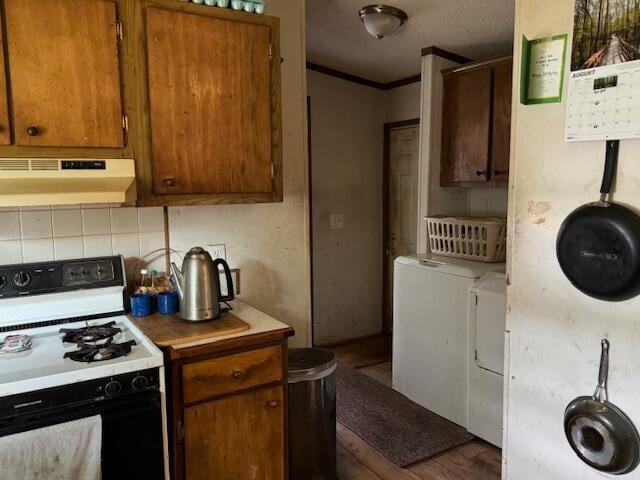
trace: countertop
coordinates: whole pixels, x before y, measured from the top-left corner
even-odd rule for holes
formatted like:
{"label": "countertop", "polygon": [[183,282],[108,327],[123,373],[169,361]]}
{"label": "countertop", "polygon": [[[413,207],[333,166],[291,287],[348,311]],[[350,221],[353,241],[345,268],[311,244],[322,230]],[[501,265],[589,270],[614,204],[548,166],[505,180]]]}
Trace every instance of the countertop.
{"label": "countertop", "polygon": [[249,324],[249,329],[231,334],[209,338],[201,339],[191,342],[174,345],[170,347],[175,350],[189,348],[237,338],[278,331],[286,331],[293,332],[290,326],[238,300],[229,302],[232,308],[231,314]]}

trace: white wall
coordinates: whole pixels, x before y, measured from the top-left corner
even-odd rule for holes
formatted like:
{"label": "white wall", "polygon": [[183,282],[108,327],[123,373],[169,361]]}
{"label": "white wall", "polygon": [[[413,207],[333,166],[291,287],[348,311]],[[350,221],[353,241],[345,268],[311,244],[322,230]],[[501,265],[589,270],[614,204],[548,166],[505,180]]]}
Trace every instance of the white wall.
{"label": "white wall", "polygon": [[386,113],[385,118],[385,122],[395,122],[420,118],[420,110],[421,82],[415,82],[410,84],[392,89],[385,92]]}
{"label": "white wall", "polygon": [[[635,425],[640,426],[640,320],[640,298],[618,303],[610,303],[589,298],[576,290],[563,275],[555,256],[555,240],[561,222],[577,206],[597,199],[604,160],[604,142],[588,143],[566,143],[563,138],[566,104],[527,106],[519,105],[519,89],[520,55],[516,55],[512,152],[509,213],[510,227],[508,276],[511,285],[508,291],[508,355],[505,451],[506,457],[505,480],[583,480],[609,478],[582,464],[571,450],[564,436],[562,423],[565,406],[576,396],[592,394],[596,382],[601,338],[608,337],[611,342],[611,360],[609,386],[610,399],[629,415]],[[520,52],[522,36],[533,39],[572,31],[573,2],[550,0],[518,0],[516,6],[515,52]],[[638,207],[638,187],[640,183],[640,140],[621,141],[619,171],[615,196],[617,201]],[[640,480],[640,469],[623,478]]]}
{"label": "white wall", "polygon": [[266,13],[281,18],[282,83],[284,202],[273,204],[184,207],[169,208],[169,227],[170,245],[183,253],[194,245],[225,244],[227,256],[230,265],[241,269],[242,299],[253,306],[294,327],[297,333],[290,341],[291,346],[303,346],[310,343],[310,296],[307,180],[305,44],[304,39],[305,18],[304,2],[291,2],[287,0],[269,0]]}
{"label": "white wall", "polygon": [[[313,258],[314,342],[319,345],[381,332],[382,326],[382,167],[383,131],[386,109],[386,92],[308,70],[308,92],[311,98],[311,125]],[[344,228],[337,230],[330,229],[330,214],[343,214]]]}

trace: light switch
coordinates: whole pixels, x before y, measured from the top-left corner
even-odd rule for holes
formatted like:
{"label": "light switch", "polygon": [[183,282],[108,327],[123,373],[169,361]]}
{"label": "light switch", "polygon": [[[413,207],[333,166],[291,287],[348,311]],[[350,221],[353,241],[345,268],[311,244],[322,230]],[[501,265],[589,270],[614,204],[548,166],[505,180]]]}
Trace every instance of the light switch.
{"label": "light switch", "polygon": [[331,214],[330,217],[330,228],[331,230],[335,230],[342,229],[344,225],[344,219],[342,214]]}
{"label": "light switch", "polygon": [[213,259],[222,258],[220,259],[226,260],[226,249],[225,244],[217,244],[215,245],[209,245],[208,244],[207,249]]}

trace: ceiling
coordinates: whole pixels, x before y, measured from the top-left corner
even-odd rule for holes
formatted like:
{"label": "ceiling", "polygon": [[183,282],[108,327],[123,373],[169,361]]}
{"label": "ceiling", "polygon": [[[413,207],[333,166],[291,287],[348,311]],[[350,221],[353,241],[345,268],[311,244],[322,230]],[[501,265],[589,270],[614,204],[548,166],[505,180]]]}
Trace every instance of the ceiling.
{"label": "ceiling", "polygon": [[403,9],[409,16],[408,22],[402,26],[398,32],[380,41],[368,34],[361,23],[358,14],[360,8],[368,4],[368,0],[306,0],[307,16],[307,61],[382,83],[386,83],[413,76],[421,72],[421,48],[433,46],[476,60],[511,52],[513,38],[514,0],[387,0],[386,4]]}

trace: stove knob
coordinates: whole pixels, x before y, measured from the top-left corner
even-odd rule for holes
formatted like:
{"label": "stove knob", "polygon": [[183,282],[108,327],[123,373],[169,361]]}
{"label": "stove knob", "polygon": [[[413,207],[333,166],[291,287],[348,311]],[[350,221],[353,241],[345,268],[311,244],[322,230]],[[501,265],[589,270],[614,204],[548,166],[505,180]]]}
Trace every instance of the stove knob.
{"label": "stove knob", "polygon": [[7,280],[6,282],[6,277],[2,275],[0,275],[0,290],[6,286]]}
{"label": "stove knob", "polygon": [[122,388],[121,384],[117,381],[111,381],[105,386],[104,391],[107,396],[114,396],[120,393],[122,389]]}
{"label": "stove knob", "polygon": [[13,280],[15,285],[19,287],[25,287],[29,285],[31,281],[31,275],[23,271],[21,271],[14,275],[14,276]]}
{"label": "stove knob", "polygon": [[146,388],[148,384],[148,379],[145,377],[140,375],[140,376],[135,377],[132,381],[132,388],[135,390],[141,390]]}

